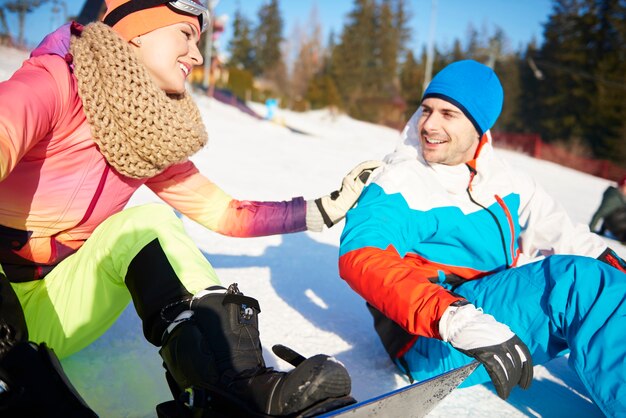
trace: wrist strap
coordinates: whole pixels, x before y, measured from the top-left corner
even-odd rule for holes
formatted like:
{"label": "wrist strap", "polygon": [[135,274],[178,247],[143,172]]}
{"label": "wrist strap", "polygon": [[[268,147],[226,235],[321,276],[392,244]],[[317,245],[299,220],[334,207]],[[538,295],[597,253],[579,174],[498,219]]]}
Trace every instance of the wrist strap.
{"label": "wrist strap", "polygon": [[321,214],[325,224],[328,228],[333,227],[334,223],[329,217],[325,210],[324,210],[323,206],[321,202],[321,198],[319,198],[315,200],[315,202]]}

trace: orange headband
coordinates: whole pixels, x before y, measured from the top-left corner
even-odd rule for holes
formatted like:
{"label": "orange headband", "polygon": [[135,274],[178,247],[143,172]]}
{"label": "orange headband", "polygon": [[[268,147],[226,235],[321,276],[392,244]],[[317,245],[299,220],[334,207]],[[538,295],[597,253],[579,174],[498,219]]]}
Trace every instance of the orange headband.
{"label": "orange headband", "polygon": [[[164,4],[158,6],[140,10],[129,14],[124,17],[118,22],[111,27],[127,41],[130,41],[136,37],[147,33],[159,28],[178,23],[182,23],[186,22],[192,24],[197,30],[198,35],[201,31],[198,17],[175,12]],[[132,0],[106,0],[107,11],[103,17],[103,19],[114,9]]]}

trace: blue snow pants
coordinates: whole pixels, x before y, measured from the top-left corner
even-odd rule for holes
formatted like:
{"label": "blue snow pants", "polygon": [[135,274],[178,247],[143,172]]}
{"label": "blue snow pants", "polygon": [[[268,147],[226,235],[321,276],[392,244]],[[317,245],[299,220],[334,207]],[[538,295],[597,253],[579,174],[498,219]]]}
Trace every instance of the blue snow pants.
{"label": "blue snow pants", "polygon": [[[510,327],[527,345],[531,353],[534,364],[541,364],[569,352],[569,364],[577,373],[600,409],[608,416],[626,416],[626,307],[626,274],[602,262],[587,257],[556,255],[534,263],[511,269],[463,284],[455,289],[457,293]],[[456,350],[449,344],[439,340],[420,337],[404,357],[413,378],[420,381],[468,363],[473,360]],[[490,377],[481,365],[465,382],[464,386],[490,382]]]}

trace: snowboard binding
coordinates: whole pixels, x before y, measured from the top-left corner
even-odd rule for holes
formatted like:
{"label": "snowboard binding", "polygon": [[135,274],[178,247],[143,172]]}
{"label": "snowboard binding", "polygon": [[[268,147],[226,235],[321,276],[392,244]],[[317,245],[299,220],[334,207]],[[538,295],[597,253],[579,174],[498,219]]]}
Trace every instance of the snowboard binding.
{"label": "snowboard binding", "polygon": [[[159,404],[156,409],[159,418],[172,418],[177,417],[192,418],[227,418],[231,417],[254,418],[268,418],[277,416],[255,411],[227,392],[216,387],[210,388],[190,388],[181,392],[177,387],[170,373],[165,373],[170,387],[177,399]],[[333,358],[323,355],[316,355],[308,359],[288,347],[281,345],[276,345],[271,348],[275,354],[295,367],[301,376],[299,383],[303,386],[309,383],[308,387],[317,386],[325,386],[324,392],[327,397],[301,411],[283,416],[291,418],[309,418],[356,403],[355,399],[348,395],[343,394],[345,385],[350,384],[349,377],[342,373],[328,373],[324,369],[329,367],[333,368],[332,363],[339,364]],[[320,374],[325,373],[323,380],[311,384],[309,379],[316,374],[316,370]],[[303,398],[307,396],[306,390],[302,394]]]}
{"label": "snowboard binding", "polygon": [[356,402],[350,395],[351,381],[346,368],[330,356],[317,355],[307,359],[285,346],[274,346],[274,352],[296,368],[288,372],[280,372],[266,366],[263,358],[258,328],[259,303],[254,299],[243,295],[234,283],[228,289],[213,287],[195,296],[189,305],[190,309],[179,314],[172,322],[165,335],[160,353],[164,361],[168,383],[174,396],[174,401],[162,403],[157,408],[158,417],[213,417],[226,416],[249,417],[309,417]]}

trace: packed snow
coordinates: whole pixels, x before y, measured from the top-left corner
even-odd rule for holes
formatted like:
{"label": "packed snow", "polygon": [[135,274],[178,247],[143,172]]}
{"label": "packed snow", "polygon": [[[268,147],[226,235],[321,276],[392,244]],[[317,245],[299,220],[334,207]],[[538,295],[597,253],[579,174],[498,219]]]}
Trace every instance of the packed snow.
{"label": "packed snow", "polygon": [[[244,293],[258,299],[262,310],[260,317],[261,336],[268,365],[287,371],[291,366],[273,355],[271,346],[280,342],[307,356],[322,353],[333,355],[347,367],[353,379],[353,397],[363,400],[409,384],[391,364],[373,329],[372,321],[363,301],[338,276],[337,263],[339,239],[343,223],[321,233],[304,233],[248,239],[223,237],[183,217],[187,231],[214,267],[225,285],[236,282]],[[201,171],[236,198],[251,200],[283,200],[302,195],[309,200],[327,194],[339,187],[343,176],[355,165],[364,160],[381,158],[394,149],[400,133],[391,129],[354,120],[344,115],[332,115],[327,110],[298,113],[279,110],[277,123],[253,118],[232,107],[200,95],[195,95],[210,136],[208,146],[192,158]],[[170,398],[157,348],[144,341],[139,319],[130,305],[112,328],[90,346],[62,362],[72,382],[90,405],[101,417],[155,417],[155,405]],[[498,398],[491,384],[456,390],[430,413],[429,417],[601,417],[601,412],[591,401],[583,385],[567,364],[567,358],[560,358],[544,366],[535,366],[535,378],[529,391],[514,390],[507,402]],[[499,150],[511,164],[528,171],[565,207],[576,222],[587,223],[610,182],[520,154]],[[7,79],[27,56],[26,52],[0,47],[0,80]],[[160,201],[148,189],[140,189],[129,205]],[[622,257],[626,257],[626,246],[606,240]],[[251,104],[258,113],[265,114],[263,105]]]}

